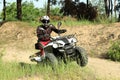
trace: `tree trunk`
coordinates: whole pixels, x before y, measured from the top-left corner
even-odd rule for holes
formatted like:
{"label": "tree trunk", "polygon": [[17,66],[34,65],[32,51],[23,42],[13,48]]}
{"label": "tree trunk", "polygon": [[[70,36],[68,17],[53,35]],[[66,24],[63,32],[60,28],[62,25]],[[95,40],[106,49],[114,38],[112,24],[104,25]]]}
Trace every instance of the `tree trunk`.
{"label": "tree trunk", "polygon": [[104,0],[105,6],[105,11],[108,18],[109,16],[110,11],[109,8],[109,0]]}
{"label": "tree trunk", "polygon": [[116,7],[115,9],[116,5],[116,0],[114,0],[114,9],[115,19],[116,17]]}
{"label": "tree trunk", "polygon": [[86,1],[87,5],[87,9],[88,8],[89,0]]}
{"label": "tree trunk", "polygon": [[18,20],[22,20],[22,5],[21,4],[22,0],[17,0],[17,18]]}
{"label": "tree trunk", "polygon": [[111,17],[112,19],[113,9],[113,4],[112,0],[110,0],[111,10],[110,8],[111,13]]}
{"label": "tree trunk", "polygon": [[119,10],[118,21],[119,23],[120,21],[120,12]]}
{"label": "tree trunk", "polygon": [[3,21],[7,20],[6,19],[6,0],[3,0]]}
{"label": "tree trunk", "polygon": [[47,5],[47,15],[50,16],[50,0],[48,0]]}

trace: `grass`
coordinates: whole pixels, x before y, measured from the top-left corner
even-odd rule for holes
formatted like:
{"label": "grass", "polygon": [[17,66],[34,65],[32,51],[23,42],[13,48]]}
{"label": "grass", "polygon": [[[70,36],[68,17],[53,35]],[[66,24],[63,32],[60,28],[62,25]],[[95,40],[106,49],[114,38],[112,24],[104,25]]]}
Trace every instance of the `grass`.
{"label": "grass", "polygon": [[[92,21],[88,21],[88,20],[72,21],[72,20],[69,20],[69,21],[61,21],[62,22],[62,26],[68,26],[68,27],[90,26],[90,25],[98,25],[98,24],[104,24],[104,25],[108,25],[114,22],[104,22],[104,20],[102,20],[102,22],[96,22],[96,21],[94,21],[92,22]],[[57,27],[57,24],[59,21],[56,21],[56,22],[50,22]],[[35,25],[35,26],[37,26],[43,23],[37,23],[37,25]],[[34,26],[34,25],[33,26]]]}
{"label": "grass", "polygon": [[[56,20],[51,20],[51,24],[55,25],[56,27],[58,22],[62,22],[63,25],[61,26],[67,26],[71,27],[80,26],[85,26],[92,25],[105,24],[110,24],[116,22],[116,19],[114,17],[110,18],[103,17],[99,17],[95,20],[91,21],[85,19],[77,20],[73,18],[69,17],[68,17],[64,20],[65,19],[61,20],[58,20],[54,21]],[[29,22],[25,22],[30,24],[26,24],[33,27],[37,27],[38,25],[43,24],[41,22],[31,21]]]}
{"label": "grass", "polygon": [[107,55],[106,53],[107,58],[112,60],[115,61],[119,61],[120,63],[120,40],[118,40],[113,42],[112,43],[112,44],[110,48],[108,50]]}
{"label": "grass", "polygon": [[57,67],[54,71],[51,66],[47,65],[44,65],[40,64],[42,65],[30,64],[25,63],[11,62],[3,62],[1,59],[0,61],[0,79],[3,80],[15,80],[25,78],[33,80],[32,77],[32,76],[36,76],[36,74],[39,79],[40,77],[44,79],[42,80],[88,80],[86,79],[93,80],[98,80],[93,72],[87,67],[82,68],[73,62],[71,63],[69,63],[66,65],[61,62],[62,63],[58,66]]}
{"label": "grass", "polygon": [[93,23],[87,20],[81,20],[79,21],[63,21],[61,22],[65,25],[63,26],[68,26],[73,27],[86,25],[92,25]]}

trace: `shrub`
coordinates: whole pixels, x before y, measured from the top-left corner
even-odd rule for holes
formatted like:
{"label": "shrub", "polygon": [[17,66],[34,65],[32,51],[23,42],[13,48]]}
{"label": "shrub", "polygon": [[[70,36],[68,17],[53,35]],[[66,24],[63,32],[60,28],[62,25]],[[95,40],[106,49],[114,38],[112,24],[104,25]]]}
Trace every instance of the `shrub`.
{"label": "shrub", "polygon": [[108,58],[114,61],[120,61],[120,39],[119,41],[113,42],[111,47],[110,47],[108,52],[107,55]]}
{"label": "shrub", "polygon": [[34,4],[31,2],[30,3],[26,1],[27,2],[22,3],[22,20],[27,21],[37,21],[37,18],[40,16],[41,12],[40,14],[40,9],[39,8],[35,8]]}
{"label": "shrub", "polygon": [[64,16],[69,16],[76,17],[78,19],[83,19],[92,20],[96,19],[98,15],[97,11],[97,7],[93,6],[91,5],[93,4],[88,4],[88,5],[82,2],[78,3],[77,1],[77,3],[73,1],[74,2],[69,2],[64,5],[61,9],[60,12],[62,12]]}
{"label": "shrub", "polygon": [[[37,21],[37,18],[42,15],[42,13],[45,13],[45,11],[43,12],[43,10],[38,8],[35,8],[34,4],[32,2],[28,2],[26,1],[22,3],[22,19],[23,21]],[[10,3],[6,6],[6,20],[18,20],[16,19],[16,15],[17,15],[17,8],[16,8],[16,3],[14,2],[13,3]],[[3,14],[3,11],[2,14]],[[42,12],[41,12],[42,11]]]}

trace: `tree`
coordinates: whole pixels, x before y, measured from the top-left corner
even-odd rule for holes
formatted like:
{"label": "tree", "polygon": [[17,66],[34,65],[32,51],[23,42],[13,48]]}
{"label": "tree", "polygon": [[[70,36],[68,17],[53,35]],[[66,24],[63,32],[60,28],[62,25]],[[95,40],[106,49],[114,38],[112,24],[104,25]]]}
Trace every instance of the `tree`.
{"label": "tree", "polygon": [[116,17],[116,0],[114,0],[114,7],[115,19]]}
{"label": "tree", "polygon": [[108,18],[109,16],[109,2],[108,1],[110,0],[104,0],[105,7],[105,11]]}
{"label": "tree", "polygon": [[120,21],[120,1],[118,0],[118,3],[115,7],[115,9],[118,13],[118,21]]}
{"label": "tree", "polygon": [[7,20],[6,19],[6,0],[3,0],[3,21]]}
{"label": "tree", "polygon": [[96,7],[97,10],[99,15],[104,14],[105,14],[105,13],[104,0],[91,0],[91,4]]}
{"label": "tree", "polygon": [[47,8],[46,15],[50,16],[50,6],[52,5],[56,5],[57,4],[57,0],[48,0],[47,3]]}
{"label": "tree", "polygon": [[65,15],[69,15],[73,16],[74,14],[73,13],[77,14],[75,13],[77,12],[76,3],[71,0],[64,0],[64,1],[60,3],[62,3],[62,7],[61,12],[63,12],[63,15],[67,16]]}
{"label": "tree", "polygon": [[[57,0],[47,0],[47,4],[46,15],[50,16],[50,12],[51,8],[50,10],[51,5],[56,5],[57,4]],[[34,1],[38,1],[40,0],[36,0]],[[46,7],[46,6],[45,5],[45,7]]]}
{"label": "tree", "polygon": [[22,0],[17,0],[17,18],[18,20],[22,20],[22,5],[21,4]]}
{"label": "tree", "polygon": [[104,0],[105,6],[105,11],[108,18],[110,16],[110,12],[112,17],[112,15],[113,5],[112,0]]}
{"label": "tree", "polygon": [[78,19],[83,19],[94,20],[97,16],[97,11],[95,7],[94,7],[90,4],[88,4],[88,5],[82,2],[77,2],[70,0],[65,0],[62,8],[61,11],[63,14],[63,15],[67,16],[71,16],[74,17]]}
{"label": "tree", "polygon": [[50,16],[50,0],[48,0],[47,5],[47,15]]}
{"label": "tree", "polygon": [[109,10],[110,9],[111,16],[112,18],[113,10],[113,4],[112,0],[110,0],[110,6]]}
{"label": "tree", "polygon": [[89,1],[90,0],[86,0],[87,6],[88,8]]}
{"label": "tree", "polygon": [[[38,19],[39,17],[44,15],[45,12],[44,9],[41,9],[35,8],[34,4],[31,2],[26,2],[28,1],[22,3],[22,20],[27,21],[38,21]],[[31,14],[32,14],[32,15],[31,16]]]}
{"label": "tree", "polygon": [[[44,9],[35,8],[34,4],[32,2],[28,2],[26,1],[22,3],[22,20],[25,21],[38,21],[38,19],[39,17],[44,15],[45,11]],[[17,12],[15,11],[17,11],[16,6],[17,6],[16,2],[14,2],[6,6],[6,17],[7,15],[6,20],[16,20],[16,16]]]}

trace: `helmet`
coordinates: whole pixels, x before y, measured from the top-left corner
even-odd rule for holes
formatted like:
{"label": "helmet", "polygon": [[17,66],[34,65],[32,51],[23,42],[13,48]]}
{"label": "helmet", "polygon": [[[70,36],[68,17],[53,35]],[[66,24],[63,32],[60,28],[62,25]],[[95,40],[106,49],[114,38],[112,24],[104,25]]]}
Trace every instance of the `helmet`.
{"label": "helmet", "polygon": [[45,24],[49,23],[50,22],[50,18],[48,16],[45,16],[41,17],[41,22]]}

